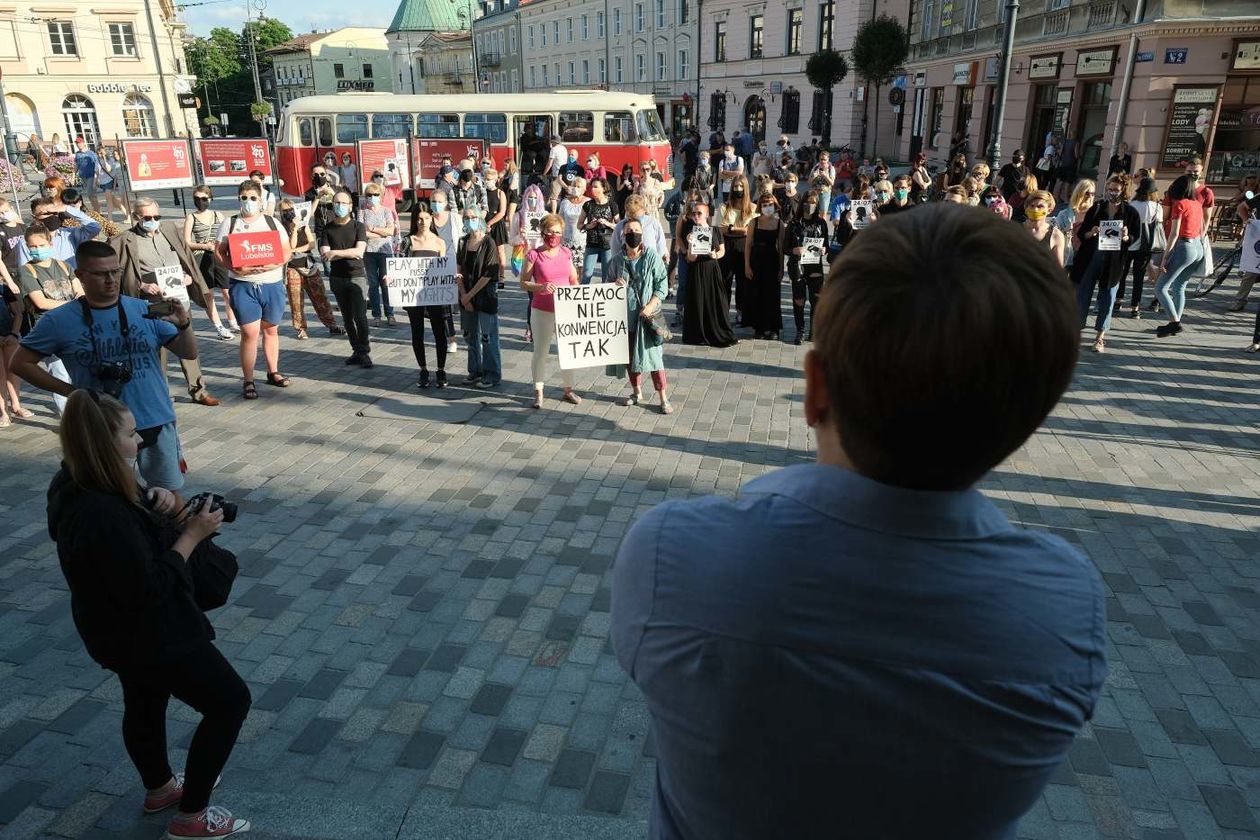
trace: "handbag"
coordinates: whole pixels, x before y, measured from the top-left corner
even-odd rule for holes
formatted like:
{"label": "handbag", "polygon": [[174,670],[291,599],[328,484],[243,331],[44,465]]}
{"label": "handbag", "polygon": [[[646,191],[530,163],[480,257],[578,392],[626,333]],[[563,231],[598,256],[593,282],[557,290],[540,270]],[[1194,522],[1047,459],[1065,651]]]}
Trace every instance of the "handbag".
{"label": "handbag", "polygon": [[1212,248],[1212,244],[1205,230],[1201,238],[1203,250],[1203,255],[1201,272],[1197,273],[1196,276],[1211,276],[1215,270]]}
{"label": "handbag", "polygon": [[193,551],[188,561],[188,570],[193,583],[195,601],[200,609],[207,611],[224,606],[229,599],[233,583],[239,571],[239,567],[234,553],[214,543],[211,537],[201,541]]}
{"label": "handbag", "polygon": [[673,334],[663,314],[662,310],[659,308],[650,315],[644,316],[640,315],[640,321],[644,325],[645,329],[659,338],[663,341],[667,341],[671,339]]}

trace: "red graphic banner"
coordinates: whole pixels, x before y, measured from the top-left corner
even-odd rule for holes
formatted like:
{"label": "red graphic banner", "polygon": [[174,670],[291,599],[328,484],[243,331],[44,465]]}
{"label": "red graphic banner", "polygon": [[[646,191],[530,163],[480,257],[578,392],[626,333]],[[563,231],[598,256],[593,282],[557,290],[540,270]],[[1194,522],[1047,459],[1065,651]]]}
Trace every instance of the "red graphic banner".
{"label": "red graphic banner", "polygon": [[234,268],[241,268],[277,264],[283,261],[283,244],[278,230],[265,230],[256,232],[243,232],[231,234],[227,237],[228,241],[230,262]]}
{"label": "red graphic banner", "polygon": [[237,139],[200,139],[196,141],[203,183],[212,186],[234,186],[247,179],[252,171],[262,171],[265,183],[270,184],[273,180],[269,142],[262,138],[241,138]]}
{"label": "red graphic banner", "polygon": [[474,157],[479,161],[485,158],[488,151],[486,141],[481,138],[449,138],[421,139],[417,138],[412,141],[416,164],[416,187],[420,189],[434,189],[441,168],[443,157],[448,155],[452,165],[458,167],[459,161],[470,156]]}
{"label": "red graphic banner", "polygon": [[189,143],[186,139],[139,140],[127,139],[121,141],[132,190],[136,192],[159,189],[190,187],[195,185]]}
{"label": "red graphic banner", "polygon": [[379,171],[383,174],[385,186],[398,190],[410,187],[411,179],[406,140],[402,139],[384,139],[380,140],[358,140],[358,160],[360,171],[360,184],[366,184],[371,180],[373,172]]}

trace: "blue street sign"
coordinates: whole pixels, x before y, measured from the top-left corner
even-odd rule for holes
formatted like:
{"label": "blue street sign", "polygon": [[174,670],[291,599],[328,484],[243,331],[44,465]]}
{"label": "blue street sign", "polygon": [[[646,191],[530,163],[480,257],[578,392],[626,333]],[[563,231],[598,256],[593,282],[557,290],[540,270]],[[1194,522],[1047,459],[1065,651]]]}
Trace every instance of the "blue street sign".
{"label": "blue street sign", "polygon": [[1154,58],[1154,51],[1144,51],[1142,52],[1138,52],[1135,57],[1135,62],[1138,63],[1153,62]]}
{"label": "blue street sign", "polygon": [[1169,64],[1185,64],[1188,56],[1188,48],[1167,48],[1165,54],[1164,63]]}

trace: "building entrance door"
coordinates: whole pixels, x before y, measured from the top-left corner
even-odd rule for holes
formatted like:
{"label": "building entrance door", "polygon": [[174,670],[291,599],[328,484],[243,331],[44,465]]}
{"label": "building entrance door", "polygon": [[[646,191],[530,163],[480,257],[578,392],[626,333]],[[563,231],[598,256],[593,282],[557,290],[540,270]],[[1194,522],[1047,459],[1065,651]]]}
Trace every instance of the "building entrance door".
{"label": "building entrance door", "polygon": [[754,140],[759,143],[766,139],[766,125],[767,115],[764,100],[759,96],[753,96],[747,100],[744,110],[744,123],[748,131],[752,133]]}

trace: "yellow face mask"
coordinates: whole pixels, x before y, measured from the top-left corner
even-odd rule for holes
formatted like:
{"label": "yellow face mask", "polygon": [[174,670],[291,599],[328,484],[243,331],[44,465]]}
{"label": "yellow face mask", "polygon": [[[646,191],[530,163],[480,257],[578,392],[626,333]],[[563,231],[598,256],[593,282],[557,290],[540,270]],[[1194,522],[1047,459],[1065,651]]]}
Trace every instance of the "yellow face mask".
{"label": "yellow face mask", "polygon": [[1043,220],[1047,215],[1047,211],[1043,209],[1034,208],[1026,210],[1026,218],[1034,222]]}

